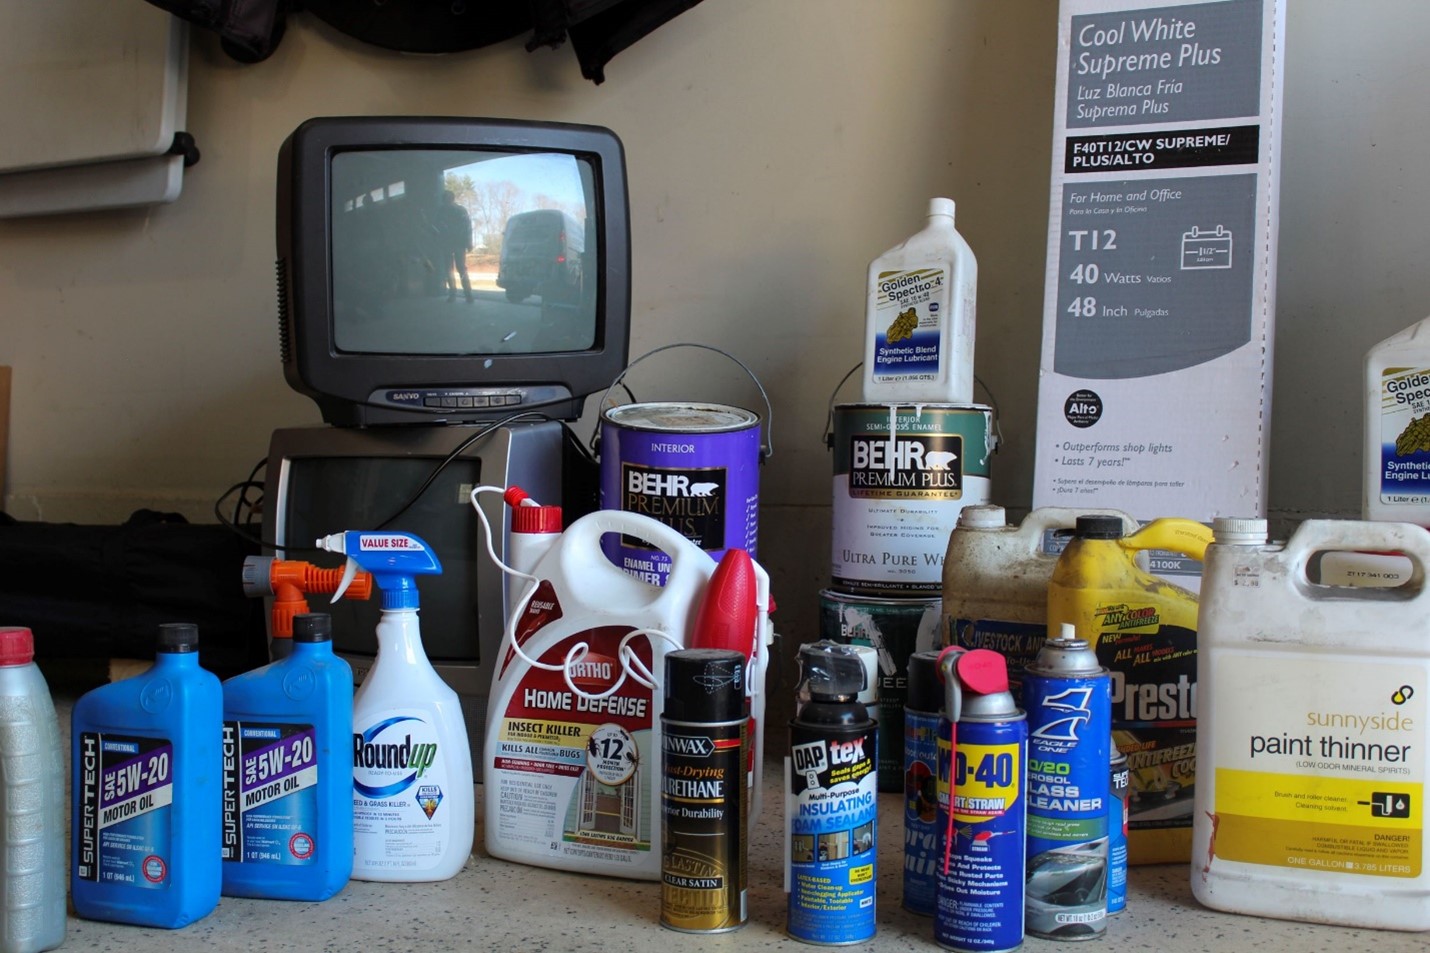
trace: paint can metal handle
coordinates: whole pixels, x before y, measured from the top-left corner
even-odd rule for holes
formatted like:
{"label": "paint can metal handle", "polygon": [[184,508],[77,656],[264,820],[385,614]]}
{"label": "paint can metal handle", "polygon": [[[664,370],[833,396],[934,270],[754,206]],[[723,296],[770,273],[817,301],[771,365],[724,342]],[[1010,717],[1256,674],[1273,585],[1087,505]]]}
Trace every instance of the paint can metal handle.
{"label": "paint can metal handle", "polygon": [[[727,358],[739,366],[755,385],[765,406],[765,414],[762,421],[762,432],[764,444],[761,449],[760,462],[765,463],[773,455],[772,432],[772,405],[765,388],[749,366],[731,353],[714,346],[696,342],[677,342],[652,349],[633,360],[621,371],[604,392],[598,406],[598,416],[604,413],[612,391],[637,364],[658,353],[675,348],[687,347],[698,348],[715,352]],[[600,427],[598,423],[591,437],[590,448],[599,457],[600,443]]]}
{"label": "paint can metal handle", "polygon": [[[990,453],[996,452],[1003,442],[1001,430],[1001,415],[996,397],[984,381],[974,374],[974,381],[977,387],[981,388],[987,396],[990,410],[990,433],[988,441],[988,449]],[[859,362],[848,371],[835,387],[828,400],[824,442],[827,449],[833,449],[835,411],[838,394],[851,377],[863,367],[863,362]],[[903,402],[912,405],[917,402]]]}

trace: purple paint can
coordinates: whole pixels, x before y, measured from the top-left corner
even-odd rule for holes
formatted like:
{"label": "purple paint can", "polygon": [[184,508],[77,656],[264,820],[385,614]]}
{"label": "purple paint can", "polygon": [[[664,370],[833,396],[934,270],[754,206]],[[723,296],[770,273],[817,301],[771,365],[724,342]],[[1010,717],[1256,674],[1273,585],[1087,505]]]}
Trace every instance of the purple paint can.
{"label": "purple paint can", "polygon": [[[755,558],[758,523],[758,482],[761,445],[760,416],[748,410],[721,404],[659,402],[622,405],[603,411],[601,423],[600,508],[640,513],[668,525],[719,560],[727,549],[744,548]],[[639,577],[663,586],[669,574],[670,557],[647,542],[627,535],[608,534],[601,543],[610,561]]]}

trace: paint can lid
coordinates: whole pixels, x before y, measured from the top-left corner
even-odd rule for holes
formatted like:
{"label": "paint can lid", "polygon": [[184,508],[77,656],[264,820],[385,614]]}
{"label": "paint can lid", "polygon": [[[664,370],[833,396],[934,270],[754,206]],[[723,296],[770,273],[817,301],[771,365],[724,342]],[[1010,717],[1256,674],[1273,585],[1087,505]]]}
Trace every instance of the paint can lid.
{"label": "paint can lid", "polygon": [[0,628],[0,666],[16,666],[30,663],[33,659],[33,633],[28,627],[9,626]]}
{"label": "paint can lid", "polygon": [[956,528],[965,529],[1003,529],[1006,525],[1006,512],[1004,506],[993,504],[975,504],[963,507],[960,511]]}
{"label": "paint can lid", "polygon": [[735,650],[711,648],[678,649],[664,655],[664,717],[670,721],[693,723],[718,723],[735,721],[745,717],[745,668],[747,661],[743,653]]}
{"label": "paint can lid", "polygon": [[292,622],[292,639],[294,643],[310,643],[331,641],[332,635],[332,625],[331,616],[326,613],[302,613],[294,616]]}
{"label": "paint can lid", "polygon": [[1103,514],[1079,515],[1076,520],[1075,534],[1078,538],[1100,540],[1115,540],[1123,538],[1124,534],[1123,520],[1117,516]]}
{"label": "paint can lid", "polygon": [[159,625],[157,648],[159,652],[168,653],[185,653],[196,652],[198,648],[198,628],[196,624],[190,623],[165,623]]}
{"label": "paint can lid", "polygon": [[802,687],[814,698],[826,700],[853,700],[866,686],[866,666],[853,646],[822,640],[801,646],[799,656]]}
{"label": "paint can lid", "polygon": [[906,708],[911,711],[926,712],[938,712],[942,710],[944,694],[938,670],[938,661],[942,650],[928,650],[913,653],[909,656],[907,671]]}

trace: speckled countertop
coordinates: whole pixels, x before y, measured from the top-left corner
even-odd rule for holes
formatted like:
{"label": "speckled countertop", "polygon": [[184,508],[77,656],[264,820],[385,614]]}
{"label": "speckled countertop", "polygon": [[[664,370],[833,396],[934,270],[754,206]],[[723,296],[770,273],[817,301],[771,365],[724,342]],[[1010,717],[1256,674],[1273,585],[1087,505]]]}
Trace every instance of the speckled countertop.
{"label": "speckled countertop", "polygon": [[[432,884],[383,884],[353,881],[337,896],[321,904],[224,898],[214,913],[185,929],[169,931],[71,919],[64,949],[148,953],[171,950],[252,951],[436,951],[460,949],[523,951],[811,950],[784,934],[785,900],[781,884],[781,815],[777,767],[766,771],[766,808],[751,843],[749,923],[735,932],[715,935],[680,934],[659,926],[659,884],[552,871],[494,859],[483,851],[479,784],[477,850],[463,870],[450,881]],[[1085,946],[1164,953],[1240,951],[1427,952],[1430,934],[1351,929],[1218,913],[1199,906],[1191,894],[1186,865],[1132,868],[1127,910],[1113,919],[1106,936]],[[902,808],[899,794],[881,794],[877,936],[857,948],[878,951],[937,951],[931,937],[931,921],[902,910]],[[1024,950],[1068,952],[1070,943],[1028,938]]]}

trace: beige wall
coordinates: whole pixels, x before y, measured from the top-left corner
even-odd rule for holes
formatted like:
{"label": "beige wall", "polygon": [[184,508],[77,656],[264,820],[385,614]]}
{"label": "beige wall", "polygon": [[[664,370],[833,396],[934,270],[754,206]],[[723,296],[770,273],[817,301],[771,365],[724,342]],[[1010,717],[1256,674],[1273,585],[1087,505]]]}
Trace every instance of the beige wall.
{"label": "beige wall", "polygon": [[[0,363],[15,367],[6,510],[23,519],[117,521],[139,505],[176,509],[205,520],[215,497],[263,457],[272,428],[318,421],[315,405],[286,387],[278,360],[273,280],[273,178],[278,143],[305,117],[328,114],[465,114],[600,123],[617,131],[627,150],[633,224],[633,355],[680,340],[729,349],[752,366],[772,397],[775,456],[764,473],[762,559],[777,576],[786,631],[805,639],[817,590],[827,581],[830,462],[822,442],[828,400],[841,377],[861,359],[863,273],[868,260],[918,226],[930,195],[956,198],[959,224],[981,260],[977,370],[999,399],[1005,446],[994,462],[994,498],[1016,509],[1030,503],[1057,7],[1051,0],[707,0],[612,60],[603,86],[582,79],[571,49],[524,51],[522,39],[467,53],[435,57],[398,55],[360,44],[300,15],[270,61],[248,67],[231,62],[207,33],[193,39],[188,125],[204,154],[176,204],[143,210],[0,223]],[[1288,18],[1282,233],[1270,499],[1273,516],[1352,515],[1359,509],[1360,357],[1372,343],[1430,312],[1430,192],[1418,181],[1430,143],[1430,108],[1421,38],[1430,34],[1430,4],[1297,0]],[[642,398],[712,399],[755,407],[757,397],[736,369],[704,351],[682,350],[654,357],[636,372]]]}

